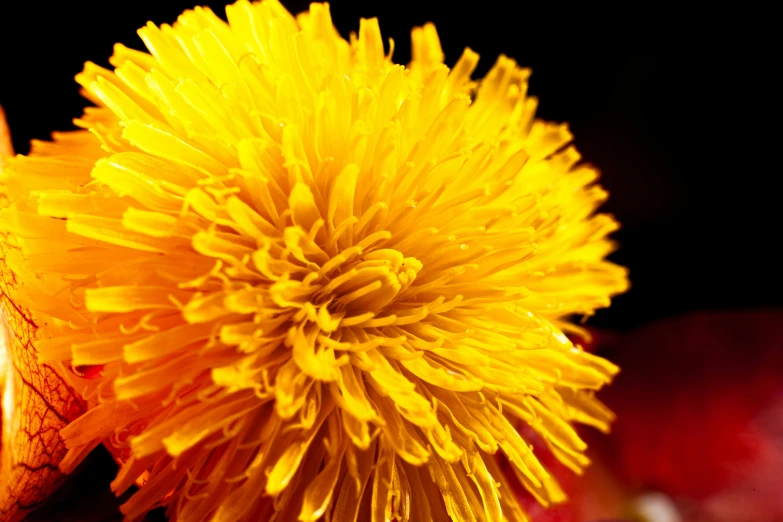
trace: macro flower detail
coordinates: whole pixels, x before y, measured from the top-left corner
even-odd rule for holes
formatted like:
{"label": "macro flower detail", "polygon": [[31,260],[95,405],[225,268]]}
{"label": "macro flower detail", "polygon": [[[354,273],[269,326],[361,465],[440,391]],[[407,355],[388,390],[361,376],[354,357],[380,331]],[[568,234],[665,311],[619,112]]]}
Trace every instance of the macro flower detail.
{"label": "macro flower detail", "polygon": [[[293,18],[276,0],[228,5],[226,23],[204,7],[185,12],[173,26],[149,24],[138,31],[150,54],[116,45],[111,71],[88,62],[77,80],[93,104],[76,123],[82,130],[54,134],[52,142],[34,142],[31,155],[15,157],[3,171],[2,190],[7,196],[0,227],[11,238],[5,261],[16,279],[11,296],[36,319],[38,360],[72,366],[63,375],[92,408],[60,432],[69,450],[59,467],[69,472],[100,442],[112,447],[123,465],[111,488],[120,495],[136,482],[144,484],[122,508],[130,521],[163,504],[175,521],[527,520],[514,495],[518,482],[544,504],[563,501],[565,496],[517,430],[527,423],[560,461],[578,473],[588,463],[574,421],[606,430],[613,416],[593,395],[618,371],[612,363],[582,351],[565,336],[582,332],[569,319],[589,315],[628,287],[626,270],[603,259],[615,246],[606,236],[618,227],[611,216],[594,213],[605,198],[594,169],[581,163],[566,126],[534,120],[537,101],[526,94],[529,71],[502,55],[483,81],[470,79],[479,57],[468,48],[449,70],[432,24],[412,30],[413,56],[408,68],[394,63],[385,50],[377,20],[363,20],[348,42],[333,28],[327,4],[312,4],[310,10]],[[82,377],[84,367],[101,369],[98,378]],[[503,472],[496,455],[507,458],[511,472]]]}

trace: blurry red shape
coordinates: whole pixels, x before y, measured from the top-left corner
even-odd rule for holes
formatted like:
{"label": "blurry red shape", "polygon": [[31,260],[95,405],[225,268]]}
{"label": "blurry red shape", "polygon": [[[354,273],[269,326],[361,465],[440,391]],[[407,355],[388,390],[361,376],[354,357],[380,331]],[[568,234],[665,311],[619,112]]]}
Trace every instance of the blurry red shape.
{"label": "blurry red shape", "polygon": [[[695,313],[654,323],[612,340],[608,345],[597,344],[596,349],[622,367],[622,371],[613,384],[601,393],[601,398],[619,415],[610,437],[590,437],[589,442],[601,449],[601,456],[621,482],[635,492],[657,490],[676,498],[685,499],[716,515],[715,520],[775,520],[783,515],[783,501],[772,492],[783,487],[783,479],[769,467],[779,469],[783,462],[783,353],[781,349],[783,310],[712,312]],[[744,504],[740,514],[728,515],[729,507]]]}

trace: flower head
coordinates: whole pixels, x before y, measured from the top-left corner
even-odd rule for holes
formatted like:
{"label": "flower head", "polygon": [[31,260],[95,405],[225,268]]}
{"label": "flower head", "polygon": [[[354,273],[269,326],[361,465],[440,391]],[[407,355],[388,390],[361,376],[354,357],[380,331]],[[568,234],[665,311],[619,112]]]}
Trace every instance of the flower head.
{"label": "flower head", "polygon": [[[511,487],[518,480],[544,503],[561,501],[564,495],[515,428],[525,422],[541,435],[557,458],[578,472],[588,462],[572,421],[607,429],[612,416],[592,395],[618,371],[613,364],[580,350],[566,338],[571,314],[588,315],[627,287],[625,269],[603,260],[614,245],[605,237],[618,226],[611,217],[593,213],[605,198],[594,169],[580,164],[566,126],[533,120],[537,100],[526,96],[528,72],[503,55],[482,82],[470,80],[479,57],[469,49],[448,69],[433,25],[413,29],[413,59],[406,69],[386,56],[377,20],[364,20],[348,42],[334,30],[326,3],[293,18],[276,0],[240,1],[226,8],[228,24],[202,7],[184,13],[173,26],[150,24],[138,31],[150,54],[116,45],[110,71],[88,62],[77,80],[94,103],[76,123],[84,130],[55,134],[53,142],[35,142],[30,156],[15,158],[3,176],[10,203],[2,212],[2,229],[16,241],[6,261],[18,280],[14,298],[30,309],[39,326],[38,359],[103,368],[99,379],[69,378],[95,407],[61,432],[70,450],[60,467],[69,471],[100,441],[118,449],[123,465],[112,487],[119,495],[142,477],[145,485],[122,508],[134,521],[161,504],[180,521],[301,520],[525,520]],[[494,454],[505,454],[514,472],[503,474]]]}

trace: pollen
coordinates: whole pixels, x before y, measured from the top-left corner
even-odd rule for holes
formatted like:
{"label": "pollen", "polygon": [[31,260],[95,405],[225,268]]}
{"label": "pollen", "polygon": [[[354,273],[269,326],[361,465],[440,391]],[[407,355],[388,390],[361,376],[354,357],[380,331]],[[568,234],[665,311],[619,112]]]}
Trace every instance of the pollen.
{"label": "pollen", "polygon": [[[34,141],[30,155],[11,158],[2,173],[0,226],[15,284],[12,297],[36,319],[38,361],[102,369],[97,377],[66,371],[64,375],[92,408],[60,432],[69,449],[59,467],[70,472],[97,444],[106,444],[124,457],[112,489],[120,496],[143,476],[143,485],[121,508],[131,521],[162,505],[173,521],[524,521],[514,488],[520,483],[546,506],[566,497],[519,432],[529,425],[560,461],[578,473],[589,463],[575,422],[607,430],[614,415],[593,395],[619,371],[612,363],[583,351],[570,340],[585,333],[570,321],[592,314],[628,287],[626,270],[604,259],[616,246],[607,236],[619,226],[611,216],[596,212],[608,194],[596,183],[598,171],[582,163],[567,127],[534,119],[537,100],[527,95],[529,71],[502,55],[482,81],[471,78],[479,56],[467,48],[452,68],[446,67],[437,32],[431,23],[412,31],[412,60],[407,67],[392,62],[393,41],[384,44],[377,19],[361,19],[358,33],[343,40],[332,24],[328,4],[315,4],[295,18],[275,0],[257,3],[238,2],[226,8],[227,23],[204,7],[184,12],[173,25],[147,25],[138,31],[148,53],[116,45],[109,70],[89,62],[76,78],[92,105],[75,121],[80,130],[53,134],[53,141]],[[504,472],[497,456],[511,462]]]}

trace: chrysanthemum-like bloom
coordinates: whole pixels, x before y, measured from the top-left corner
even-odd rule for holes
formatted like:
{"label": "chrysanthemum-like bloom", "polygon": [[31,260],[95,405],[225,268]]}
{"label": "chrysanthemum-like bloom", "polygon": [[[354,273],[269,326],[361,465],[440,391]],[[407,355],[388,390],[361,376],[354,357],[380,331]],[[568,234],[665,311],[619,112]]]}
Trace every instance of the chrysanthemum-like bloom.
{"label": "chrysanthemum-like bloom", "polygon": [[[588,462],[572,421],[606,429],[612,415],[592,395],[618,371],[611,363],[584,352],[567,338],[569,316],[590,314],[627,287],[626,270],[603,259],[614,247],[606,236],[618,227],[612,217],[593,213],[605,198],[594,169],[581,165],[566,126],[533,120],[537,100],[526,96],[528,72],[503,55],[482,82],[470,80],[479,57],[469,49],[448,69],[433,25],[413,29],[413,58],[407,69],[385,54],[377,19],[361,20],[359,32],[347,42],[337,34],[325,3],[294,18],[275,0],[253,4],[241,1],[226,8],[228,24],[204,8],[185,12],[173,26],[149,24],[139,32],[150,54],[116,45],[110,72],[89,62],[77,79],[94,104],[76,124],[85,130],[55,134],[53,142],[35,142],[31,155],[14,159],[2,176],[9,203],[2,215],[16,302],[30,310],[38,326],[38,359],[104,368],[98,379],[68,378],[94,407],[61,432],[70,450],[60,467],[69,471],[101,441],[115,448],[123,464],[112,487],[119,495],[140,479],[144,484],[122,508],[131,521],[162,504],[176,521],[444,521],[526,520],[512,490],[517,480],[545,504],[565,497],[517,429],[529,424],[560,460],[578,472]],[[512,472],[502,472],[496,454],[506,455]]]}

